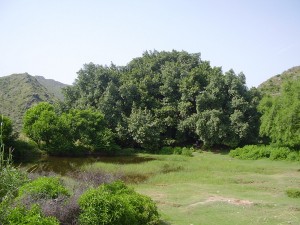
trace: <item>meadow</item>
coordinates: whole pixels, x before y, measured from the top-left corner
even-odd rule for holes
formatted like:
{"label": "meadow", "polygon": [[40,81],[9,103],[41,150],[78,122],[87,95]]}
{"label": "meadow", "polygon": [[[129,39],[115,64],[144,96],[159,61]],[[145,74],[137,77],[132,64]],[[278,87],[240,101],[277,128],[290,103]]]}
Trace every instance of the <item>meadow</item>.
{"label": "meadow", "polygon": [[235,159],[225,154],[206,152],[194,152],[192,157],[177,155],[156,155],[140,154],[139,156],[155,159],[136,164],[120,164],[105,162],[97,162],[80,167],[84,171],[100,171],[118,175],[137,191],[150,197],[157,203],[162,220],[162,224],[191,224],[196,225],[225,224],[300,224],[300,199],[287,197],[287,190],[300,187],[300,162],[272,161],[268,159],[252,160],[245,160]]}

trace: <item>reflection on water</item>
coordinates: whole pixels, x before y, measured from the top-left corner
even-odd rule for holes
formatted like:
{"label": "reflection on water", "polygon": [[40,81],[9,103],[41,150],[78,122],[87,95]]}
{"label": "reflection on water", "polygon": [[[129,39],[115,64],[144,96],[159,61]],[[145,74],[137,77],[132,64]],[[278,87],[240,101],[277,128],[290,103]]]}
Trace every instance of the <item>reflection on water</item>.
{"label": "reflection on water", "polygon": [[53,172],[59,174],[64,175],[69,172],[77,170],[82,166],[98,162],[112,163],[119,164],[133,164],[145,162],[150,161],[155,159],[152,158],[135,156],[109,157],[102,157],[104,156],[98,157],[61,157],[47,156],[35,162],[21,165],[21,167],[26,168],[30,172]]}

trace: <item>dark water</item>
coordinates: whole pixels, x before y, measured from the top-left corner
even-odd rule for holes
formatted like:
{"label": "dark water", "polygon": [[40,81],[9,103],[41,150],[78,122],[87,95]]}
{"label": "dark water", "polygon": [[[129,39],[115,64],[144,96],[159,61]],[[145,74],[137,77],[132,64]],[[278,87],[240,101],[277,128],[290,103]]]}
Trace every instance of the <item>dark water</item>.
{"label": "dark water", "polygon": [[20,165],[21,168],[25,168],[29,172],[36,172],[40,173],[44,172],[47,173],[52,172],[63,175],[78,170],[82,166],[98,162],[112,163],[119,164],[134,164],[141,163],[149,161],[154,160],[153,158],[145,157],[134,156],[110,157],[96,157],[92,156],[88,157],[61,157],[47,156],[40,159],[33,163],[23,164]]}

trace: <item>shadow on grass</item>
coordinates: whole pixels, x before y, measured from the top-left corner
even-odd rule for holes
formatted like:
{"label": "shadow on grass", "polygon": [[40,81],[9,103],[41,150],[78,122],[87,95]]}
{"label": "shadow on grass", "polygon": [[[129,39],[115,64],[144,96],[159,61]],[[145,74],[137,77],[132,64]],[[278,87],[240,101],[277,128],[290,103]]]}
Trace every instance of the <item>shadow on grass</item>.
{"label": "shadow on grass", "polygon": [[166,221],[161,221],[163,220],[159,221],[159,225],[170,225],[172,224]]}

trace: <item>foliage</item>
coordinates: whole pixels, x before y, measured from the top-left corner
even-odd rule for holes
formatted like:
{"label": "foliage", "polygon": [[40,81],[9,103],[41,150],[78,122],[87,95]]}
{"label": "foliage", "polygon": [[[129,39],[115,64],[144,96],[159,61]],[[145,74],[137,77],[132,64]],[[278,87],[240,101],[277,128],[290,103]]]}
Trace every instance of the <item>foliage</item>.
{"label": "foliage", "polygon": [[[0,139],[0,202],[2,202],[2,200],[6,198],[10,198],[16,195],[18,188],[27,181],[27,177],[25,173],[16,168],[15,169],[12,165],[12,156],[11,149],[9,149],[8,153],[6,156],[4,146],[3,137],[5,137],[3,134],[4,129],[5,125],[3,122],[1,122]],[[2,117],[2,121],[8,121],[9,120],[4,120],[4,117]]]}
{"label": "foliage", "polygon": [[4,143],[8,144],[12,143],[13,139],[13,131],[12,122],[9,118],[2,115],[0,118],[1,130],[1,136],[2,144]]}
{"label": "foliage", "polygon": [[291,152],[291,150],[289,148],[285,147],[276,147],[278,148],[274,148],[271,150],[270,159],[273,160],[284,160],[288,158],[288,156]]}
{"label": "foliage", "polygon": [[20,187],[19,192],[19,198],[21,198],[29,195],[37,199],[43,198],[46,199],[51,199],[56,198],[60,195],[69,195],[69,193],[67,189],[61,184],[59,178],[55,177],[40,177]]}
{"label": "foliage", "polygon": [[78,73],[78,77],[73,86],[64,89],[65,99],[65,108],[73,108],[82,109],[88,107],[101,111],[108,122],[109,128],[117,135],[120,145],[126,147],[140,147],[156,151],[162,144],[166,145],[170,144],[174,145],[199,140],[207,147],[218,144],[222,144],[234,147],[244,144],[254,143],[258,135],[258,121],[259,115],[256,109],[260,96],[256,89],[248,90],[245,84],[245,77],[242,73],[237,75],[231,70],[224,74],[220,68],[210,66],[209,62],[200,60],[200,54],[190,54],[184,51],[179,52],[175,50],[171,52],[146,51],[142,57],[135,58],[124,67],[110,66],[102,66],[91,63],[85,65]]}
{"label": "foliage", "polygon": [[300,189],[292,188],[294,189],[287,189],[286,192],[287,196],[288,194],[288,197],[293,198],[300,198]]}
{"label": "foliage", "polygon": [[193,148],[191,148],[183,147],[182,150],[181,155],[191,157],[193,156]]}
{"label": "foliage", "polygon": [[48,151],[51,154],[75,154],[84,149],[88,149],[92,151],[102,150],[107,151],[112,151],[117,147],[114,142],[114,137],[112,131],[106,127],[103,115],[99,112],[88,109],[83,110],[77,109],[70,110],[69,112],[65,112],[60,115],[56,112],[54,107],[48,103],[40,103],[27,111],[24,117],[24,130],[25,134],[37,143],[41,147]]}
{"label": "foliage", "polygon": [[1,169],[0,174],[0,202],[5,197],[11,197],[16,195],[18,191],[18,188],[27,182],[27,174],[14,167],[10,165],[8,165]]}
{"label": "foliage", "polygon": [[262,100],[259,106],[259,109],[262,114],[261,121],[260,131],[260,135],[269,137],[272,143],[280,146],[284,146],[297,149],[300,145],[300,96],[300,79],[292,82],[288,82],[283,85],[281,90],[281,94],[276,96],[265,96]]}
{"label": "foliage", "polygon": [[149,197],[144,196],[137,193],[132,189],[129,188],[119,181],[109,184],[105,184],[100,186],[96,189],[90,189],[80,197],[79,202],[80,207],[82,211],[80,215],[80,224],[129,224],[133,225],[146,224],[158,224],[158,216],[157,209],[154,203]]}
{"label": "foliage", "polygon": [[34,205],[29,209],[27,209],[23,206],[18,206],[14,208],[10,209],[6,219],[4,220],[3,224],[16,225],[28,225],[32,224],[39,225],[59,225],[59,223],[57,219],[53,217],[46,217],[42,214],[41,210],[38,205]]}
{"label": "foliage", "polygon": [[173,147],[169,146],[164,146],[160,149],[159,154],[165,155],[169,155],[173,154],[174,150],[173,151]]}
{"label": "foliage", "polygon": [[229,155],[232,157],[242,159],[250,159],[254,160],[264,158],[269,158],[272,160],[282,160],[299,161],[300,157],[298,152],[292,151],[289,148],[285,147],[280,147],[260,145],[247,145],[241,148],[237,148],[230,151]]}
{"label": "foliage", "polygon": [[158,123],[157,119],[154,118],[149,110],[145,109],[144,110],[133,107],[131,114],[127,121],[128,125],[128,129],[129,133],[132,137],[135,142],[141,145],[143,148],[154,151],[160,146],[160,132]]}
{"label": "foliage", "polygon": [[181,148],[183,147],[175,147],[165,146],[160,149],[159,154],[165,155],[169,155],[173,154],[178,155],[182,155],[192,157],[193,155],[194,149],[192,146],[191,148],[185,147]]}

